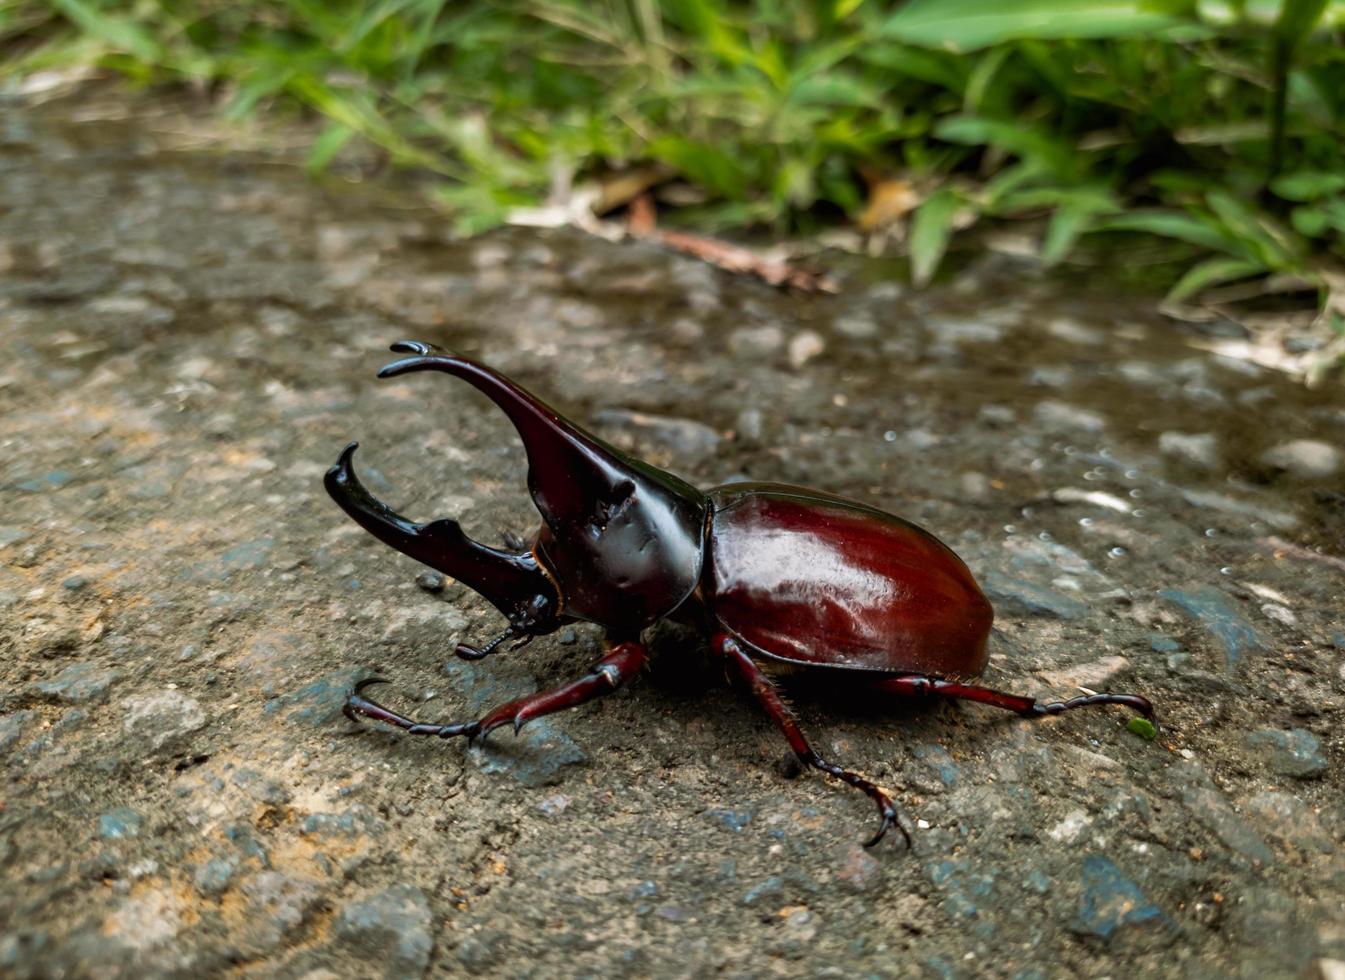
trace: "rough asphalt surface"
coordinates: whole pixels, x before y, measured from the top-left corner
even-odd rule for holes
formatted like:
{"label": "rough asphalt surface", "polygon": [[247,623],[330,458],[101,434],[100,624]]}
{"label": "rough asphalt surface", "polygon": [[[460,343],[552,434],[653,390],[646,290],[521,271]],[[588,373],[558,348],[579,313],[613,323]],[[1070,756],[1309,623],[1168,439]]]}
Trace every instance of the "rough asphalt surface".
{"label": "rough asphalt surface", "polygon": [[[186,149],[200,113],[99,95],[2,107],[0,155],[0,976],[600,976],[1341,976],[1345,954],[1345,495],[1345,409],[1338,388],[1310,394],[1278,375],[1201,351],[1206,340],[1086,275],[1054,280],[1013,258],[986,255],[926,293],[906,293],[888,264],[839,260],[841,297],[796,298],[644,245],[612,245],[571,232],[509,232],[453,243],[440,217],[378,191],[323,187],[258,155]],[[1126,710],[1091,710],[1033,724],[981,706],[864,703],[805,679],[791,693],[817,748],[895,790],[915,839],[862,850],[876,813],[862,794],[790,767],[783,739],[687,634],[657,631],[655,665],[627,690],[479,746],[407,737],[341,717],[353,682],[381,674],[380,698],[428,720],[464,720],[516,694],[581,676],[600,652],[595,629],[575,628],[474,665],[451,657],[456,640],[484,641],[502,622],[482,600],[372,540],[327,500],[320,477],[352,437],[369,487],[412,517],[458,516],[481,539],[533,529],[520,444],[503,417],[464,384],[434,375],[375,381],[392,339],[428,339],[487,360],[607,437],[705,486],[741,477],[811,484],[890,509],[933,529],[968,561],[998,609],[989,684],[1039,696],[1070,697],[1081,687],[1146,694],[1164,725],[1154,742],[1128,731]]]}

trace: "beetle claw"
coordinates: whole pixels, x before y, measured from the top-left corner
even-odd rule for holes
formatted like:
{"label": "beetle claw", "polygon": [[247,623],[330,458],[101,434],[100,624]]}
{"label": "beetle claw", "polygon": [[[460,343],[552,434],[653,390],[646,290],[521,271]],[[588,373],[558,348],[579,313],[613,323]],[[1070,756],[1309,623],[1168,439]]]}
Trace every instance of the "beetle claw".
{"label": "beetle claw", "polygon": [[342,708],[342,713],[351,721],[358,722],[362,713],[357,703],[357,699],[363,700],[362,692],[369,687],[379,684],[388,683],[387,679],[375,676],[361,680],[354,685],[351,695],[347,699]]}
{"label": "beetle claw", "polygon": [[878,830],[870,839],[862,844],[866,848],[876,847],[885,836],[888,830],[894,827],[901,833],[904,839],[906,849],[910,850],[912,846],[912,838],[901,821],[899,815],[895,809],[883,808],[882,821]]}
{"label": "beetle claw", "polygon": [[882,823],[878,825],[878,831],[862,845],[866,847],[877,847],[880,840],[884,839],[889,830],[896,827],[907,844],[907,851],[911,850],[911,834],[901,822],[901,816],[890,800],[877,805],[882,815]]}
{"label": "beetle claw", "polygon": [[[503,642],[518,635],[515,628],[511,627],[482,647],[476,647],[460,642],[455,648],[455,654],[461,659],[472,661],[483,659],[491,653]],[[531,635],[525,635],[521,641],[512,647],[515,651],[531,641]]]}

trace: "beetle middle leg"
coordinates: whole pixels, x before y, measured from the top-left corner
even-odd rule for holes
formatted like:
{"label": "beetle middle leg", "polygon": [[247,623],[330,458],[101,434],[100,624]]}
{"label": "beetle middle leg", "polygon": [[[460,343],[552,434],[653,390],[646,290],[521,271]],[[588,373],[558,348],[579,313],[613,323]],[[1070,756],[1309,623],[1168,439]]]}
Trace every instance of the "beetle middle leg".
{"label": "beetle middle leg", "polygon": [[874,683],[875,690],[910,697],[939,696],[972,701],[1011,711],[1025,717],[1039,717],[1058,714],[1078,707],[1112,704],[1128,706],[1152,721],[1155,715],[1151,702],[1139,695],[1098,693],[1079,696],[1066,701],[1042,702],[1030,697],[1003,692],[984,687],[964,684],[928,675],[911,674],[881,679]]}
{"label": "beetle middle leg", "polygon": [[812,749],[799,727],[797,721],[772,681],[731,636],[720,632],[712,641],[714,651],[724,658],[736,675],[745,682],[758,702],[787,739],[797,758],[804,764],[841,780],[865,793],[878,805],[881,817],[880,828],[863,846],[872,847],[879,843],[889,829],[895,826],[905,838],[907,848],[911,846],[910,835],[900,821],[895,803],[883,789],[864,777],[825,760]]}
{"label": "beetle middle leg", "polygon": [[347,700],[343,713],[353,720],[360,715],[399,727],[411,734],[448,738],[457,736],[482,737],[504,724],[511,723],[516,734],[528,720],[581,704],[611,692],[635,675],[647,663],[648,653],[640,642],[623,642],[614,645],[587,676],[552,689],[517,698],[493,709],[477,721],[445,725],[420,723],[400,715],[362,695],[362,689],[375,681],[362,681]]}

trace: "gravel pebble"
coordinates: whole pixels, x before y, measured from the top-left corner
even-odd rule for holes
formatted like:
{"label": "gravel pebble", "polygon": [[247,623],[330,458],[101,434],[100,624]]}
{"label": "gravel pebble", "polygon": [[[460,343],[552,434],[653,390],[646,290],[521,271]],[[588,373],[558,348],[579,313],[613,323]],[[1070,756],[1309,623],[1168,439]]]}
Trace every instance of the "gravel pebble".
{"label": "gravel pebble", "polygon": [[1339,448],[1323,441],[1307,439],[1300,439],[1279,444],[1261,454],[1259,461],[1270,467],[1286,471],[1293,475],[1306,479],[1320,479],[1334,476],[1341,468],[1342,454]]}
{"label": "gravel pebble", "polygon": [[419,888],[406,884],[398,884],[363,899],[347,904],[337,916],[334,929],[337,935],[353,948],[366,968],[373,970],[377,964],[383,976],[391,978],[423,975],[427,969],[433,945],[432,913],[425,895]]}

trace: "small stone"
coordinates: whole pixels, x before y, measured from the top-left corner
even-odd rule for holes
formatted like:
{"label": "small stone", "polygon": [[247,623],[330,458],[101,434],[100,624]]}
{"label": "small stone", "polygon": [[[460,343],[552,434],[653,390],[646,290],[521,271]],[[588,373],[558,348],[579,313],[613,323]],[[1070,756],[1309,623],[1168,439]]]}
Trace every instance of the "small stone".
{"label": "small stone", "polygon": [[1313,980],[1345,980],[1345,959],[1319,958],[1314,963],[1315,975],[1311,975]]}
{"label": "small stone", "polygon": [[1010,406],[992,403],[983,405],[978,409],[978,419],[986,426],[992,428],[1003,428],[1013,425],[1017,420],[1017,414]]}
{"label": "small stone", "polygon": [[934,337],[946,345],[955,345],[985,343],[994,343],[1002,340],[1007,332],[1007,325],[995,321],[993,317],[988,314],[972,318],[964,318],[953,316],[930,316],[926,321],[926,325]]}
{"label": "small stone", "polygon": [[1282,605],[1274,603],[1265,603],[1260,608],[1262,613],[1269,619],[1286,626],[1293,626],[1297,624],[1297,616],[1293,611]]}
{"label": "small stone", "polygon": [[248,903],[248,917],[257,925],[251,937],[254,945],[262,950],[274,948],[304,923],[317,903],[319,896],[317,884],[309,879],[287,875],[277,871],[263,871],[246,880],[240,888]]}
{"label": "small stone", "polygon": [[784,927],[791,938],[802,944],[810,943],[815,937],[818,931],[816,917],[812,912],[802,907],[791,910],[784,918]]}
{"label": "small stone", "polygon": [[10,525],[4,525],[0,527],[0,547],[21,543],[32,536],[32,532],[24,528]]}
{"label": "small stone", "polygon": [[991,495],[992,485],[991,479],[984,473],[973,471],[967,471],[960,474],[958,479],[960,495],[964,499],[972,501],[984,501]]}
{"label": "small stone", "polygon": [[319,837],[356,837],[363,834],[374,836],[381,834],[385,828],[383,823],[370,807],[361,803],[357,803],[340,813],[312,813],[303,820],[299,828],[301,834]]}
{"label": "small stone", "polygon": [[942,786],[951,788],[956,784],[960,775],[960,769],[947,750],[936,744],[924,743],[915,746],[913,750],[914,756],[932,769],[937,776]]}
{"label": "small stone", "polygon": [[243,768],[236,771],[232,778],[232,782],[253,800],[273,806],[284,806],[292,800],[290,790],[282,782],[268,779],[260,773],[251,769]]}
{"label": "small stone", "polygon": [[446,578],[442,573],[426,570],[416,575],[415,582],[420,588],[427,592],[437,594],[444,590],[446,583]]}
{"label": "small stone", "polygon": [[1002,611],[1020,615],[1049,617],[1064,620],[1077,619],[1088,612],[1087,604],[1049,588],[993,570],[982,575],[982,586],[985,592]]}
{"label": "small stone", "polygon": [[85,588],[89,583],[89,579],[81,575],[74,575],[62,581],[62,587],[70,591],[78,591]]}
{"label": "small stone", "polygon": [[1249,746],[1260,751],[1271,770],[1279,774],[1301,779],[1318,778],[1326,773],[1329,764],[1322,753],[1319,740],[1309,731],[1302,729],[1280,730],[1267,728],[1251,733],[1246,740]]}
{"label": "small stone", "polygon": [[1264,522],[1280,530],[1291,530],[1298,526],[1299,520],[1297,516],[1289,511],[1279,509],[1253,501],[1241,499],[1218,491],[1183,489],[1181,492],[1184,499],[1194,506],[1218,511],[1222,513]]}
{"label": "small stone", "polygon": [[701,325],[693,320],[683,317],[674,321],[669,329],[669,336],[675,342],[685,346],[691,346],[697,344],[703,340],[705,331]]}
{"label": "small stone", "polygon": [[148,741],[152,748],[159,749],[172,740],[204,727],[207,719],[197,701],[175,690],[165,689],[153,693],[133,696],[122,702],[123,729],[137,738]]}
{"label": "small stone", "polygon": [[118,840],[138,836],[143,823],[143,817],[133,809],[126,807],[120,807],[99,816],[98,821],[98,834],[100,838],[107,840]]}
{"label": "small stone", "polygon": [[1070,317],[1056,317],[1047,326],[1048,333],[1057,338],[1072,343],[1087,346],[1094,346],[1102,343],[1105,335],[1097,328],[1088,326]]}
{"label": "small stone", "polygon": [[34,726],[38,718],[37,714],[30,710],[24,710],[0,717],[0,750],[4,750],[19,740],[23,733]]}
{"label": "small stone", "polygon": [[1259,458],[1261,463],[1270,467],[1286,471],[1293,475],[1306,479],[1317,479],[1330,477],[1336,474],[1341,466],[1342,455],[1339,449],[1328,443],[1316,440],[1302,439],[1282,443],[1264,452]]}
{"label": "small stone", "polygon": [[1131,513],[1134,509],[1129,502],[1113,494],[1102,491],[1082,489],[1068,486],[1056,489],[1052,493],[1052,498],[1059,503],[1070,504],[1074,503],[1103,508],[1120,513]]}
{"label": "small stone", "polygon": [[1243,809],[1269,837],[1304,852],[1315,852],[1328,855],[1334,853],[1335,847],[1330,836],[1321,825],[1313,809],[1295,795],[1282,792],[1264,792],[1256,795],[1244,801]]}
{"label": "small stone", "polygon": [[870,853],[858,844],[850,844],[845,847],[840,869],[835,876],[847,890],[858,893],[862,893],[871,890],[880,880],[881,865]]}
{"label": "small stone", "polygon": [[1160,434],[1158,442],[1160,451],[1163,455],[1191,468],[1202,472],[1215,472],[1223,467],[1223,457],[1217,436],[1207,433],[1191,434],[1174,431],[1168,431]]}
{"label": "small stone", "polygon": [[226,891],[232,882],[236,869],[235,862],[222,858],[213,858],[195,872],[193,880],[198,892],[207,897],[216,897]]}
{"label": "small stone", "polygon": [[86,662],[72,662],[51,679],[36,682],[30,687],[37,693],[60,702],[69,704],[102,701],[106,696],[108,689],[120,676],[118,671]]}
{"label": "small stone", "polygon": [[504,938],[503,933],[491,930],[471,934],[460,942],[455,952],[456,958],[467,968],[478,971],[490,966],[497,961]]}
{"label": "small stone", "polygon": [[1084,859],[1082,875],[1083,888],[1077,921],[1080,931],[1108,940],[1119,930],[1148,923],[1163,922],[1166,918],[1161,910],[1147,899],[1137,884],[1126,877],[1111,860],[1101,854],[1091,854]]}
{"label": "small stone", "polygon": [[865,313],[838,316],[833,324],[834,330],[843,336],[856,340],[865,340],[870,339],[878,335],[879,329],[877,322],[869,315]]}
{"label": "small stone", "polygon": [[1149,636],[1150,642],[1150,649],[1155,652],[1166,653],[1175,653],[1181,651],[1181,644],[1175,640],[1160,633],[1154,633]]}
{"label": "small stone", "polygon": [[557,793],[545,798],[538,804],[538,808],[547,816],[555,816],[563,812],[569,807],[571,800],[567,795]]}
{"label": "small stone", "polygon": [[660,892],[657,883],[652,880],[645,880],[638,883],[629,890],[628,895],[632,899],[645,899],[654,898],[658,896]]}
{"label": "small stone", "polygon": [[811,330],[803,330],[792,337],[788,344],[788,358],[790,365],[794,370],[798,370],[825,351],[825,342],[819,334]]}
{"label": "small stone", "polygon": [[361,955],[363,963],[380,963],[385,977],[422,976],[427,969],[433,945],[431,908],[422,891],[411,885],[397,884],[360,901],[350,903],[341,910],[335,922],[335,933]]}
{"label": "small stone", "polygon": [[736,329],[729,335],[728,345],[731,352],[739,357],[760,359],[771,357],[781,349],[784,344],[784,332],[778,327],[768,325],[760,327],[745,327]]}
{"label": "small stone", "polygon": [[1174,604],[1199,621],[1224,649],[1226,669],[1231,673],[1237,666],[1245,652],[1265,652],[1267,648],[1265,641],[1243,616],[1236,603],[1218,588],[1207,586],[1191,591],[1161,589],[1158,596]]}
{"label": "small stone", "polygon": [[1238,901],[1230,911],[1229,921],[1225,927],[1231,940],[1240,942],[1248,951],[1255,951],[1257,961],[1242,975],[1254,977],[1302,977],[1317,945],[1317,933],[1306,913],[1293,898],[1278,889],[1265,885],[1248,883],[1241,891]]}
{"label": "small stone", "polygon": [[297,690],[268,702],[265,709],[268,714],[293,706],[286,716],[287,721],[297,721],[316,727],[324,728],[336,722],[342,717],[346,701],[354,685],[365,674],[360,668],[348,667],[330,673]]}
{"label": "small stone", "polygon": [[760,441],[764,432],[764,420],[762,412],[758,409],[753,407],[741,409],[735,421],[735,431],[739,440],[745,442],[754,443]]}
{"label": "small stone", "polygon": [[1098,414],[1067,403],[1053,400],[1045,400],[1038,403],[1034,409],[1034,416],[1038,422],[1046,428],[1058,431],[1071,430],[1093,433],[1099,433],[1106,429],[1106,419]]}
{"label": "small stone", "polygon": [[752,814],[747,811],[722,808],[713,808],[706,811],[706,815],[734,832],[741,832],[752,821]]}
{"label": "small stone", "polygon": [[1223,796],[1213,787],[1189,784],[1183,793],[1183,803],[1196,819],[1212,831],[1229,848],[1251,861],[1266,865],[1273,863],[1274,856],[1260,836],[1234,811]]}
{"label": "small stone", "polygon": [[70,483],[73,478],[71,474],[63,470],[55,470],[41,475],[19,481],[14,484],[15,488],[26,492],[37,493],[59,489]]}
{"label": "small stone", "polygon": [[758,905],[767,901],[780,898],[784,892],[784,883],[783,878],[776,876],[771,876],[751,888],[746,892],[741,900],[741,904],[750,907]]}
{"label": "small stone", "polygon": [[1076,809],[1068,814],[1054,826],[1047,830],[1047,836],[1058,843],[1067,844],[1072,844],[1078,840],[1081,835],[1092,822],[1091,816],[1085,811],[1081,809]]}
{"label": "small stone", "polygon": [[1111,656],[1058,671],[1044,671],[1039,674],[1053,689],[1084,688],[1097,691],[1108,689],[1116,679],[1128,672],[1130,665],[1126,658],[1119,656]]}

